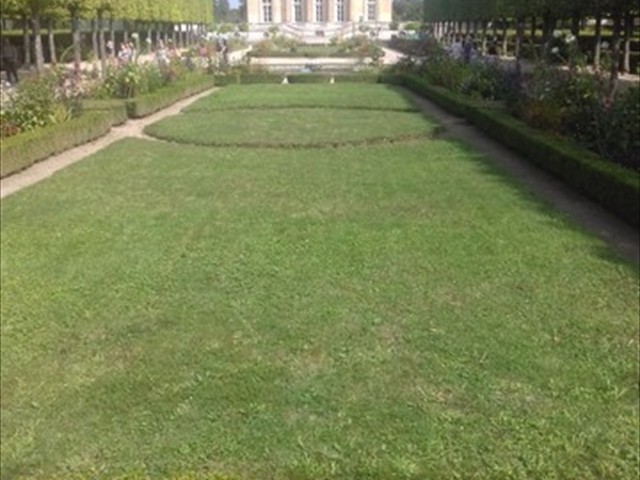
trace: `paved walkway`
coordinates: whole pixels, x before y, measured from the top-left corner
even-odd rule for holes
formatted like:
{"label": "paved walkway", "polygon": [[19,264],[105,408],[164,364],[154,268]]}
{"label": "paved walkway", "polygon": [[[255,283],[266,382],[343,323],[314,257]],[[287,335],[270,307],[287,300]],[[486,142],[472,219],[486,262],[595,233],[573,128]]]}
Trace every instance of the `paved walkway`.
{"label": "paved walkway", "polygon": [[[444,137],[461,141],[471,146],[484,155],[501,170],[513,177],[543,200],[549,203],[576,223],[608,244],[624,258],[640,266],[640,232],[621,221],[598,205],[569,188],[561,181],[545,173],[500,144],[487,137],[467,122],[444,111],[431,102],[406,91],[407,95],[412,98],[425,114],[435,119],[445,127]],[[203,96],[210,94],[215,88],[179,102],[168,108],[148,117],[138,120],[129,120],[125,125],[113,128],[109,134],[91,143],[77,147],[38,163],[26,170],[1,180],[0,185],[0,198],[4,198],[20,190],[36,183],[52,175],[59,170],[80,160],[123,138],[130,137],[144,137],[142,131],[145,126],[168,116],[178,114],[181,109]],[[597,254],[607,257],[608,253],[604,249]]]}

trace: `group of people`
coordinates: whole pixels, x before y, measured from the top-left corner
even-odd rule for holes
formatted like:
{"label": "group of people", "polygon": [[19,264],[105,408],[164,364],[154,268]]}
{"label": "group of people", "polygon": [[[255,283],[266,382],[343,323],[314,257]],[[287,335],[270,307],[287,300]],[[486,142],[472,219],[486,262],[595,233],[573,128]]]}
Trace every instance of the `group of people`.
{"label": "group of people", "polygon": [[468,35],[463,38],[461,35],[457,34],[448,49],[449,56],[456,60],[462,60],[466,63],[470,63],[477,56],[477,52],[474,40],[472,36]]}

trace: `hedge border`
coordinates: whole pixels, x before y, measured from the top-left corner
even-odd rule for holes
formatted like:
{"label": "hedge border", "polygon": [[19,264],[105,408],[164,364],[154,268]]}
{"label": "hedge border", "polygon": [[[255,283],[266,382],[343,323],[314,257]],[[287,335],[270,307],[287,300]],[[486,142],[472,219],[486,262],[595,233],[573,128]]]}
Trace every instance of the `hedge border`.
{"label": "hedge border", "polygon": [[0,148],[0,177],[4,177],[22,170],[46,158],[87,142],[94,140],[108,133],[116,119],[113,112],[108,110],[96,110],[87,112],[67,122],[52,125],[3,139]]}
{"label": "hedge border", "polygon": [[430,100],[446,110],[469,121],[484,133],[520,154],[544,170],[559,178],[579,192],[597,202],[623,220],[633,226],[640,226],[640,176],[619,166],[606,161],[594,153],[566,138],[555,138],[529,126],[502,110],[488,107],[474,100],[452,92],[442,87],[432,85],[423,79],[412,75],[401,75],[394,77],[386,77],[387,82],[404,86],[413,92]]}
{"label": "hedge border", "polygon": [[149,94],[127,100],[84,100],[83,105],[83,113],[78,117],[64,123],[52,125],[3,139],[0,148],[0,177],[2,178],[22,170],[51,156],[96,139],[108,133],[112,126],[125,123],[128,118],[141,118],[149,115],[182,99],[210,88],[214,87],[214,77],[210,75],[192,76],[183,81]]}
{"label": "hedge border", "polygon": [[182,99],[201,92],[213,87],[215,77],[211,75],[204,75],[191,77],[175,84],[162,88],[154,92],[126,100],[126,107],[129,118],[143,118],[173,104]]}
{"label": "hedge border", "polygon": [[108,112],[112,115],[113,125],[120,125],[126,122],[128,118],[128,115],[125,101],[117,99],[95,100],[88,99],[90,100],[84,100],[82,106],[83,112],[94,111],[99,111]]}
{"label": "hedge border", "polygon": [[329,83],[332,77],[335,83],[383,83],[383,75],[376,73],[328,73],[324,72],[314,73],[289,73],[285,72],[279,73],[262,72],[260,73],[232,73],[228,75],[216,75],[214,82],[216,86],[225,86],[233,84],[281,84],[286,77],[288,83],[312,83],[316,84],[325,83]]}

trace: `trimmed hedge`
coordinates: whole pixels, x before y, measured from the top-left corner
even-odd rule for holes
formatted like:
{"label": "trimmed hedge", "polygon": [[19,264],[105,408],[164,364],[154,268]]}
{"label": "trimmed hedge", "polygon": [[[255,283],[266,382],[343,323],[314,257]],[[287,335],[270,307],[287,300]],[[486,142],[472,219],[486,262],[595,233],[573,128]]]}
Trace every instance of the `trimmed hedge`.
{"label": "trimmed hedge", "polygon": [[172,85],[164,87],[154,92],[126,100],[126,107],[129,118],[142,118],[173,104],[182,99],[201,92],[214,86],[214,77],[209,75],[200,75],[191,77]]}
{"label": "trimmed hedge", "polygon": [[262,83],[271,84],[275,84],[282,83],[285,76],[285,74],[265,72],[252,73],[240,72],[232,72],[227,75],[216,75],[214,78],[214,84],[218,86],[224,86],[232,84],[258,84]]}
{"label": "trimmed hedge", "polygon": [[52,125],[35,130],[26,132],[4,139],[0,147],[0,178],[24,169],[41,160],[84,143],[91,141],[108,133],[115,120],[111,111],[107,110],[101,111],[97,110],[87,112],[67,122]]}
{"label": "trimmed hedge", "polygon": [[404,75],[395,80],[412,91],[431,100],[443,108],[470,121],[484,133],[517,152],[545,170],[561,179],[581,193],[596,201],[625,221],[634,226],[640,225],[640,176],[636,173],[604,160],[594,153],[566,138],[553,137],[539,130],[532,128],[503,110],[487,107],[481,103],[437,86],[433,86],[423,79],[409,75]]}
{"label": "trimmed hedge", "polygon": [[357,52],[347,52],[334,50],[330,51],[325,49],[324,51],[315,52],[307,50],[299,51],[257,51],[253,50],[248,52],[247,56],[255,58],[303,58],[311,59],[322,58],[357,58],[361,55]]}
{"label": "trimmed hedge", "polygon": [[82,107],[84,112],[93,111],[109,112],[112,118],[113,125],[120,125],[126,122],[128,118],[128,115],[125,101],[118,99],[110,99],[106,100],[83,100]]}
{"label": "trimmed hedge", "polygon": [[216,86],[224,86],[232,84],[257,84],[261,83],[270,84],[281,84],[286,76],[288,83],[329,83],[333,76],[335,83],[382,83],[383,79],[382,75],[375,73],[338,73],[332,74],[324,72],[320,73],[297,73],[293,74],[261,72],[259,73],[232,73],[228,75],[216,75],[214,82]]}

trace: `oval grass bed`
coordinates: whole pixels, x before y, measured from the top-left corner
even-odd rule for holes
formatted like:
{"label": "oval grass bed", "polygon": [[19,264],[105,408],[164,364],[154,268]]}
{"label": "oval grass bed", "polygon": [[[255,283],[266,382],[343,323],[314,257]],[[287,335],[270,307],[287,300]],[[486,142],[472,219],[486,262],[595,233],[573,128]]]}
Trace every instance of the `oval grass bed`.
{"label": "oval grass bed", "polygon": [[160,121],[145,128],[145,133],[161,139],[188,144],[210,146],[287,147],[312,147],[335,146],[400,141],[432,135],[435,131],[436,125],[426,120],[421,114],[407,112],[301,108],[297,109],[231,110],[212,113],[197,113],[179,116]]}
{"label": "oval grass bed", "polygon": [[300,107],[355,109],[411,111],[418,111],[417,107],[407,98],[391,86],[374,84],[259,84],[257,85],[230,85],[196,102],[184,110],[189,113],[216,110],[222,110],[242,108],[275,108]]}

